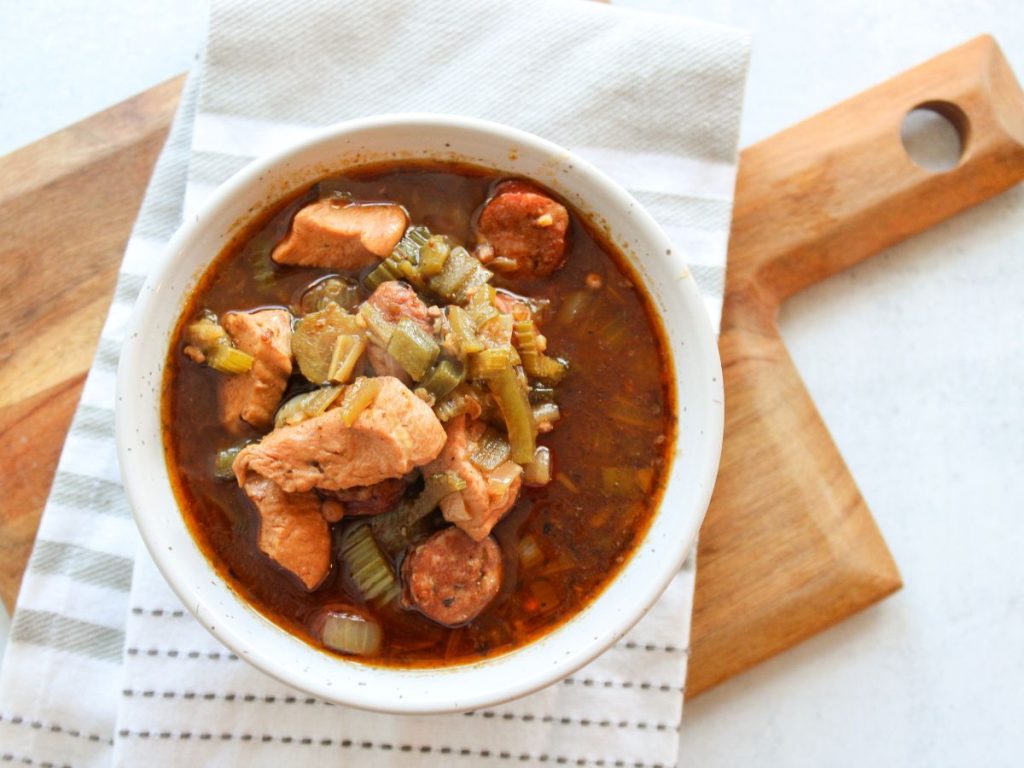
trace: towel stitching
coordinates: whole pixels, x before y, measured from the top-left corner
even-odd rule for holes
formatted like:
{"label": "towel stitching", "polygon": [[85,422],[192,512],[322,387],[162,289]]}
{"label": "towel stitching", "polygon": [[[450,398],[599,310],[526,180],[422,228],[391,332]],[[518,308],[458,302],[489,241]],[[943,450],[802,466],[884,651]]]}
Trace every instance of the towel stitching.
{"label": "towel stitching", "polygon": [[[18,761],[25,765],[37,765],[41,768],[57,768],[57,764],[51,761],[36,762],[32,757],[16,755],[9,752],[5,752],[0,757],[0,761],[7,762],[13,762]],[[63,763],[59,768],[72,768],[71,764]]]}
{"label": "towel stitching", "polygon": [[600,687],[609,688],[616,687],[628,689],[653,690],[664,692],[685,692],[685,687],[666,683],[656,683],[648,681],[614,680],[600,680],[592,678],[583,678],[567,677],[561,682],[565,685],[582,685],[586,687]]}
{"label": "towel stitching", "polygon": [[25,726],[37,730],[46,729],[51,732],[66,735],[73,738],[87,739],[88,741],[112,744],[112,739],[93,733],[84,734],[78,729],[64,727],[56,723],[47,723],[37,720],[31,720],[19,715],[0,714],[0,722],[7,722],[13,725]]}
{"label": "towel stitching", "polygon": [[664,723],[650,723],[643,721],[631,722],[627,720],[613,721],[608,719],[600,720],[594,720],[587,718],[576,719],[564,716],[546,715],[538,715],[531,713],[516,714],[508,712],[502,713],[491,710],[480,710],[462,713],[467,717],[482,717],[489,720],[536,722],[561,725],[576,725],[584,727],[615,728],[622,729],[633,728],[638,730],[679,731],[678,725],[671,725]]}
{"label": "towel stitching", "polygon": [[167,740],[173,739],[211,741],[215,739],[222,741],[253,741],[258,738],[261,743],[279,742],[285,744],[297,743],[302,745],[337,746],[344,749],[359,748],[366,750],[377,749],[384,751],[398,750],[405,752],[417,751],[423,754],[437,753],[445,755],[453,755],[524,761],[535,759],[541,762],[551,762],[562,764],[605,766],[641,768],[665,768],[664,764],[656,763],[632,762],[620,759],[613,762],[604,759],[576,758],[561,755],[521,753],[514,754],[504,750],[496,752],[488,749],[474,749],[465,747],[401,744],[363,740],[325,738],[317,740],[308,737],[300,738],[270,734],[257,735],[249,733],[238,734],[227,732],[216,734],[209,732],[194,733],[190,731],[184,731],[176,734],[168,731],[154,733],[148,730],[138,731],[123,729],[117,732],[120,738],[132,738]]}
{"label": "towel stitching", "polygon": [[215,661],[217,660],[238,661],[239,657],[232,653],[224,653],[216,651],[200,651],[196,650],[184,651],[177,649],[163,649],[155,648],[141,649],[137,647],[128,647],[125,652],[127,655],[134,656],[144,655],[149,656],[157,656],[162,655],[172,658],[177,658],[182,657],[192,659],[197,659],[202,658]]}

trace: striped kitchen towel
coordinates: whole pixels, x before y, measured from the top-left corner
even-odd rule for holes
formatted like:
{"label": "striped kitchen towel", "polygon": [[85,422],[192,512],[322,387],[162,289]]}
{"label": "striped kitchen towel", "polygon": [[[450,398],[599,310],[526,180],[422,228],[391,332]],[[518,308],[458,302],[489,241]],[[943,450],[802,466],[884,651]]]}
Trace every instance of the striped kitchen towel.
{"label": "striped kitchen towel", "polygon": [[0,759],[35,765],[277,765],[312,760],[327,764],[395,765],[478,764],[671,765],[676,761],[694,577],[692,558],[648,616],[614,648],[566,681],[507,705],[460,716],[389,717],[326,704],[286,687],[242,663],[194,622],[167,587],[135,535],[119,484],[112,435],[113,383],[118,351],[134,296],[182,215],[248,161],[322,125],[373,113],[420,110],[466,114],[515,125],[575,149],[624,184],[662,223],[690,264],[716,327],[720,314],[739,121],[748,50],[747,36],[724,28],[571,0],[411,2],[252,2],[215,1],[204,64],[191,79],[128,247],[116,295],[62,460],[15,614],[0,690]]}

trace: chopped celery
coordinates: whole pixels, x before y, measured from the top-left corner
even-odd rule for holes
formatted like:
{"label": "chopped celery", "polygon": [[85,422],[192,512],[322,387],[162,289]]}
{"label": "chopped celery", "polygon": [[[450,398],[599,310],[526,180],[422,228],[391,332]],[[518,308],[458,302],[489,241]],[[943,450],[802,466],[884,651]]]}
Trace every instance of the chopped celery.
{"label": "chopped celery", "polygon": [[495,314],[488,319],[478,324],[478,334],[481,339],[493,346],[498,346],[511,344],[513,339],[514,321],[512,314]]}
{"label": "chopped celery", "polygon": [[511,453],[511,449],[507,440],[494,429],[488,429],[481,438],[475,450],[469,457],[470,461],[479,468],[486,471],[494,470],[508,459]]}
{"label": "chopped celery", "polygon": [[403,237],[395,247],[393,254],[407,261],[417,263],[423,245],[427,243],[431,236],[430,229],[420,226],[415,226],[409,228]]}
{"label": "chopped celery", "polygon": [[472,290],[484,285],[491,279],[492,273],[481,265],[464,247],[458,246],[451,249],[440,272],[429,279],[429,288],[449,302],[463,303]]}
{"label": "chopped celery", "polygon": [[465,378],[465,368],[461,362],[446,359],[438,362],[429,370],[420,383],[435,399],[439,400],[452,391]]}
{"label": "chopped celery", "polygon": [[209,366],[222,373],[229,374],[238,374],[248,372],[252,367],[255,359],[249,354],[230,346],[218,345],[213,347],[206,352],[206,361]]}
{"label": "chopped celery", "polygon": [[504,371],[510,371],[515,363],[511,347],[505,346],[486,349],[469,356],[469,376],[473,379],[489,379]]}
{"label": "chopped celery", "polygon": [[478,338],[475,322],[466,310],[456,305],[450,305],[447,312],[447,316],[460,353],[465,356],[484,350],[485,344]]}
{"label": "chopped celery", "polygon": [[544,486],[550,483],[551,479],[552,460],[550,449],[545,446],[539,446],[535,449],[534,460],[525,467],[524,481],[526,485],[535,487]]}
{"label": "chopped celery", "polygon": [[338,275],[330,275],[315,282],[303,293],[296,308],[298,314],[307,314],[326,309],[329,303],[336,303],[345,310],[353,311],[359,302],[359,287],[353,282]]}
{"label": "chopped celery", "polygon": [[341,386],[329,386],[317,389],[292,397],[278,408],[274,421],[275,428],[287,425],[292,425],[321,414],[337,399],[342,390]]}
{"label": "chopped celery", "polygon": [[401,279],[402,275],[398,263],[390,257],[382,261],[367,274],[363,281],[366,287],[371,291],[375,290],[380,285],[385,282]]}
{"label": "chopped celery", "polygon": [[381,384],[380,379],[374,378],[360,377],[345,389],[344,395],[340,407],[342,420],[346,427],[351,427],[359,416],[375,399],[380,390]]}
{"label": "chopped celery", "polygon": [[440,352],[440,347],[434,338],[408,318],[402,318],[395,327],[387,346],[387,351],[415,381],[421,380]]}
{"label": "chopped celery", "polygon": [[434,408],[435,414],[440,421],[449,421],[463,414],[467,414],[472,418],[478,417],[483,411],[479,394],[474,390],[465,386],[460,386],[439,401]]}
{"label": "chopped celery", "polygon": [[512,368],[507,368],[486,381],[505,420],[513,460],[524,465],[529,464],[534,459],[535,437],[535,427],[525,386]]}
{"label": "chopped celery", "polygon": [[457,473],[449,471],[430,475],[426,479],[424,488],[415,499],[404,501],[390,511],[374,517],[370,524],[375,540],[388,552],[396,554],[402,551],[412,542],[411,537],[417,523],[431,513],[443,499],[451,494],[465,489],[467,483]]}
{"label": "chopped celery", "polygon": [[568,372],[568,364],[561,360],[549,357],[541,352],[538,345],[538,339],[539,333],[535,323],[530,319],[515,321],[514,328],[515,341],[521,355],[524,368],[529,375],[557,384]]}
{"label": "chopped celery", "polygon": [[337,337],[334,350],[329,367],[328,380],[340,383],[347,383],[354,373],[355,367],[366,348],[366,340],[359,334],[342,334]]}
{"label": "chopped celery", "polygon": [[381,311],[375,306],[369,302],[364,302],[360,307],[357,314],[363,320],[370,335],[380,346],[386,347],[394,331],[395,325],[386,319]]}
{"label": "chopped celery", "polygon": [[420,273],[418,266],[421,248],[430,238],[430,231],[424,227],[410,227],[395,247],[391,254],[366,275],[363,283],[371,290],[375,290],[382,283],[393,280],[405,279],[418,288],[423,289],[425,285],[424,277]]}
{"label": "chopped celery", "polygon": [[223,480],[232,480],[236,478],[233,469],[233,463],[235,459],[244,447],[244,444],[231,447],[218,451],[214,459],[214,467],[213,471],[216,478]]}
{"label": "chopped celery", "polygon": [[478,289],[470,299],[467,305],[467,309],[477,328],[481,327],[492,318],[499,314],[495,305],[496,291],[490,286],[485,286]]}
{"label": "chopped celery", "polygon": [[419,253],[420,274],[428,278],[439,274],[442,270],[451,250],[451,245],[447,237],[435,235],[429,238],[421,247]]}
{"label": "chopped celery", "polygon": [[347,566],[350,576],[364,598],[369,602],[380,604],[389,603],[399,595],[400,588],[394,572],[383,553],[371,534],[369,525],[355,525],[347,528],[341,536],[340,552],[343,563]]}
{"label": "chopped celery", "polygon": [[339,335],[362,335],[362,329],[356,317],[349,314],[336,303],[330,301],[325,309],[305,315],[297,322],[292,337],[292,351],[301,372],[308,380],[316,384],[326,383],[330,379],[331,366]]}
{"label": "chopped celery", "polygon": [[326,647],[339,652],[357,655],[372,655],[378,653],[381,646],[383,634],[380,624],[372,619],[345,612],[331,612],[326,615],[320,635],[321,640]]}

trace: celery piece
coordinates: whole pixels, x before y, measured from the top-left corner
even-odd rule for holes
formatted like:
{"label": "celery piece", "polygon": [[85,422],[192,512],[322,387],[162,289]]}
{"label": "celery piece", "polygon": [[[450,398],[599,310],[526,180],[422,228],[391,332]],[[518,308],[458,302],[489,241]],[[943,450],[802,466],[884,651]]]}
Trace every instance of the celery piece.
{"label": "celery piece", "polygon": [[495,305],[496,293],[495,289],[490,286],[481,286],[473,295],[467,304],[467,309],[477,328],[480,328],[499,313]]}
{"label": "celery piece", "polygon": [[446,359],[438,362],[429,370],[420,383],[436,400],[440,400],[454,389],[465,378],[465,369],[461,362]]}
{"label": "celery piece", "polygon": [[430,475],[426,478],[424,488],[415,499],[405,500],[392,510],[376,516],[372,519],[370,524],[375,540],[387,552],[396,555],[412,543],[411,539],[417,523],[436,509],[441,500],[450,495],[466,488],[466,481],[455,472],[449,471]]}
{"label": "celery piece", "polygon": [[380,390],[381,384],[380,380],[376,378],[361,377],[346,388],[340,407],[342,420],[346,427],[351,427],[359,416],[375,399]]}
{"label": "celery piece", "polygon": [[355,367],[366,348],[366,341],[361,335],[353,334],[342,334],[337,337],[334,350],[329,367],[328,379],[334,382],[345,383],[349,381],[354,373]]}
{"label": "celery piece", "polygon": [[415,381],[420,381],[439,354],[440,347],[434,338],[408,318],[402,318],[398,323],[387,345],[387,351]]}
{"label": "celery piece", "polygon": [[392,255],[404,260],[418,263],[422,246],[426,244],[431,236],[431,232],[427,227],[419,226],[415,226],[408,229],[403,237],[395,247]]}
{"label": "celery piece", "polygon": [[311,313],[301,318],[296,324],[292,337],[292,351],[301,372],[310,382],[317,384],[325,383],[329,380],[338,337],[342,335],[361,335],[362,331],[355,316],[347,314],[337,303],[329,302],[324,310]]}
{"label": "celery piece", "polygon": [[511,451],[508,441],[494,429],[488,429],[480,439],[474,452],[469,456],[469,460],[480,469],[490,471],[495,469],[509,459]]}
{"label": "celery piece", "polygon": [[473,296],[482,288],[487,286],[493,276],[492,272],[476,261],[474,267],[467,280],[462,283],[455,297],[457,301],[464,302],[468,300]]}
{"label": "celery piece", "polygon": [[329,303],[334,303],[346,310],[351,311],[355,309],[359,303],[359,288],[355,283],[339,275],[330,275],[316,281],[305,290],[295,308],[297,314],[303,315],[326,309]]}
{"label": "celery piece", "polygon": [[442,270],[452,248],[447,237],[436,235],[429,238],[422,246],[419,252],[419,259],[420,273],[428,278],[438,275]]}
{"label": "celery piece", "polygon": [[245,444],[230,447],[217,452],[214,458],[213,471],[215,477],[222,480],[235,480],[235,475],[233,469],[234,460],[245,446]]}
{"label": "celery piece", "polygon": [[480,351],[485,348],[484,343],[478,338],[475,324],[472,318],[466,310],[456,305],[450,305],[447,309],[447,316],[460,353],[463,357]]}
{"label": "celery piece", "polygon": [[396,262],[395,263],[390,256],[371,270],[363,279],[364,284],[368,290],[373,291],[383,283],[386,282],[400,279],[402,275]]}
{"label": "celery piece", "polygon": [[476,273],[479,263],[465,248],[460,246],[452,248],[441,271],[429,280],[429,288],[449,302],[455,302],[460,295],[460,291]]}
{"label": "celery piece", "polygon": [[506,423],[512,459],[518,463],[526,465],[533,461],[535,445],[535,427],[526,389],[514,371],[510,366],[486,381],[495,399]]}
{"label": "celery piece", "polygon": [[357,313],[363,320],[372,339],[381,346],[386,347],[394,331],[395,324],[387,320],[378,308],[369,302],[364,302],[360,307]]}
{"label": "celery piece", "polygon": [[369,525],[355,525],[347,528],[341,536],[340,548],[341,558],[358,590],[368,602],[379,604],[389,603],[399,595],[400,589],[395,573],[371,533]]}
{"label": "celery piece", "polygon": [[224,374],[238,374],[247,372],[251,369],[254,362],[254,357],[233,347],[218,344],[205,352],[207,365]]}
{"label": "celery piece", "polygon": [[323,413],[340,395],[342,387],[338,386],[327,386],[294,396],[281,405],[275,414],[274,423],[275,428],[295,424]]}
{"label": "celery piece", "polygon": [[490,379],[505,370],[510,370],[514,364],[513,359],[513,350],[507,346],[486,349],[469,356],[469,376],[473,379]]}
{"label": "celery piece", "polygon": [[539,333],[535,324],[532,319],[515,321],[513,329],[516,345],[521,356],[524,369],[531,376],[557,384],[568,372],[569,368],[568,363],[562,360],[550,357],[539,351],[538,340]]}

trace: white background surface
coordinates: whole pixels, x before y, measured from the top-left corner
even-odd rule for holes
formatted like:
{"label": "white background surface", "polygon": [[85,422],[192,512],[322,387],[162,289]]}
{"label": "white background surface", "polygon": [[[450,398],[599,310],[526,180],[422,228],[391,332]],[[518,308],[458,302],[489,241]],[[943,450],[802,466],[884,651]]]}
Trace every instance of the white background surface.
{"label": "white background surface", "polygon": [[[1024,188],[1019,187],[793,299],[783,310],[782,325],[793,356],[895,555],[907,585],[881,605],[689,703],[682,734],[682,766],[1020,765],[1024,759]],[[745,146],[981,32],[994,32],[1019,76],[1024,76],[1024,8],[1019,1],[897,3],[892,0],[667,1],[629,0],[625,4],[675,12],[749,28],[756,35],[741,143]],[[202,0],[108,0],[35,3],[0,0],[0,153],[5,153],[184,70],[193,61],[205,20]]]}

